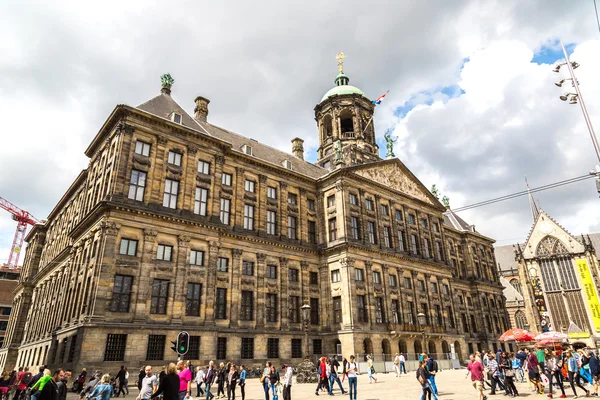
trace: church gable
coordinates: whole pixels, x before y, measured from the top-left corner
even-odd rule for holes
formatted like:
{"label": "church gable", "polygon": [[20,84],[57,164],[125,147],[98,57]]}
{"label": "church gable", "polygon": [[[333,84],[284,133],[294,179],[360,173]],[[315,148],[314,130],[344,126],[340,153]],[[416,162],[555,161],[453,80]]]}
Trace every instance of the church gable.
{"label": "church gable", "polygon": [[541,257],[553,255],[566,254],[581,253],[585,251],[584,246],[562,227],[541,210],[532,229],[523,251],[524,258],[529,259],[536,257]]}
{"label": "church gable", "polygon": [[394,160],[394,162],[385,161],[368,164],[351,171],[355,174],[367,179],[385,186],[393,190],[400,192],[429,204],[443,208],[443,207],[419,180],[398,160]]}

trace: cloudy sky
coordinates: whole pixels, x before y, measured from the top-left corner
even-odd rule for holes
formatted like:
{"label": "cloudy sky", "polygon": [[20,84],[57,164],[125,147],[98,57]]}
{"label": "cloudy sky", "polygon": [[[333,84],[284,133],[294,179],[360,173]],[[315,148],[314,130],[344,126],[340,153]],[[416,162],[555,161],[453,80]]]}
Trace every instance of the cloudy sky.
{"label": "cloudy sky", "polygon": [[[292,137],[301,136],[314,161],[317,137],[313,108],[333,83],[336,72],[336,52],[346,52],[345,72],[372,99],[391,89],[386,101],[377,109],[375,124],[379,141],[388,127],[397,136],[396,155],[429,187],[434,183],[450,198],[453,208],[523,190],[525,174],[533,187],[586,174],[596,162],[580,108],[557,99],[564,90],[553,85],[561,76],[551,71],[551,65],[562,57],[557,40],[560,36],[581,67],[576,70],[592,120],[600,131],[600,76],[600,39],[592,0],[403,1],[219,1],[170,1],[37,2],[4,0],[0,21],[0,196],[44,219],[79,172],[88,165],[83,151],[116,104],[137,105],[159,93],[161,74],[168,72],[176,79],[172,96],[191,113],[195,96],[202,95],[211,99],[209,121],[290,152]],[[542,208],[573,233],[600,232],[600,204],[592,179],[535,195]],[[464,212],[460,214],[501,245],[525,239],[532,221],[526,197]],[[16,225],[5,212],[0,212],[0,262],[6,261]]]}

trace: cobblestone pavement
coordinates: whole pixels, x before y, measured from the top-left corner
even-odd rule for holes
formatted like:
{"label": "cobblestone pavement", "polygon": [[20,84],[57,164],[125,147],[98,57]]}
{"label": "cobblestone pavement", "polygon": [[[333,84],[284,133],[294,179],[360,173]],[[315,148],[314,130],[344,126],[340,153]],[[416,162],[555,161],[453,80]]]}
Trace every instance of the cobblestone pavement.
{"label": "cobblestone pavement", "polygon": [[[397,378],[394,374],[377,374],[378,380],[377,384],[369,384],[367,374],[358,376],[357,400],[419,400],[421,391],[415,376],[415,372],[411,371]],[[478,400],[477,392],[472,388],[470,378],[465,379],[466,369],[459,370],[446,370],[439,372],[436,378],[440,400]],[[314,396],[316,384],[294,384],[292,386],[292,399],[296,400],[329,398],[326,392],[321,392],[319,396]],[[248,379],[246,387],[246,400],[261,400],[265,399],[262,387],[257,379]],[[547,400],[547,394],[539,395],[530,392],[527,384],[517,382],[517,389],[522,397],[532,400]],[[497,389],[497,396],[488,396],[489,400],[509,399],[503,396],[504,392]],[[342,396],[336,384],[333,398],[347,399],[347,395]],[[130,394],[126,399],[135,400],[138,389],[131,387]],[[236,388],[236,400],[241,400],[240,389]],[[568,398],[573,398],[572,390],[566,388]],[[69,400],[75,400],[79,397],[73,394],[69,396]],[[348,380],[343,383],[344,388],[348,391]],[[192,400],[205,400],[205,397],[197,397]],[[213,394],[216,394],[216,385],[213,385]],[[555,399],[561,393],[555,391]],[[192,390],[196,393],[195,384]],[[584,397],[585,393],[578,393]],[[487,395],[490,390],[485,390]],[[279,400],[283,400],[280,395]]]}

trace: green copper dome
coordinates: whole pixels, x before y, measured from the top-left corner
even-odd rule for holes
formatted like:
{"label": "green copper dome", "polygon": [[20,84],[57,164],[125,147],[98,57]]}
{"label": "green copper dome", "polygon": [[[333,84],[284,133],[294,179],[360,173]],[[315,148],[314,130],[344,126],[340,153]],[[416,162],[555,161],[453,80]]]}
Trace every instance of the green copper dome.
{"label": "green copper dome", "polygon": [[336,86],[329,90],[323,97],[320,102],[322,102],[328,98],[335,95],[354,94],[358,94],[366,97],[366,95],[358,88],[349,84],[349,77],[342,72],[337,76],[335,80]]}

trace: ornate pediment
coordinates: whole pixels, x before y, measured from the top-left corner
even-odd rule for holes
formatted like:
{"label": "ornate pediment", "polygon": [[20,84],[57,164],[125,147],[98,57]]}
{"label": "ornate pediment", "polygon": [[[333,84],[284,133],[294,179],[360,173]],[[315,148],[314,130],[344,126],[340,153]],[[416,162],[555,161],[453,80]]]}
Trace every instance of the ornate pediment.
{"label": "ornate pediment", "polygon": [[430,204],[435,205],[430,196],[427,189],[423,185],[408,174],[396,163],[377,164],[367,168],[356,169],[353,173],[407,195],[418,199]]}

